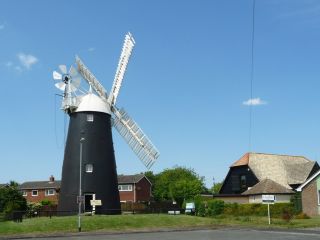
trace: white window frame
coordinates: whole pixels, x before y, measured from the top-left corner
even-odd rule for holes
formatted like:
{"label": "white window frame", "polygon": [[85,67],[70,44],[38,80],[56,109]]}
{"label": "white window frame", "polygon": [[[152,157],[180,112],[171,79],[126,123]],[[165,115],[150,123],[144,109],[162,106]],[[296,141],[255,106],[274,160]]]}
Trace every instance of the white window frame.
{"label": "white window frame", "polygon": [[132,191],[132,189],[133,189],[131,184],[120,184],[122,185],[118,185],[118,190],[121,191]]}
{"label": "white window frame", "polygon": [[26,197],[27,195],[27,190],[23,190],[22,192],[22,196]]}
{"label": "white window frame", "polygon": [[87,114],[87,122],[93,122],[94,120],[94,115],[92,114]]}
{"label": "white window frame", "polygon": [[[39,192],[38,190],[34,190],[32,190],[31,193],[32,196],[38,196]],[[37,193],[35,194],[34,195],[34,191]]]}
{"label": "white window frame", "polygon": [[93,173],[93,164],[86,164],[85,167],[85,172],[88,173]]}
{"label": "white window frame", "polygon": [[[51,196],[55,195],[55,189],[46,189],[45,192],[45,196]],[[52,191],[52,193],[51,193],[48,191]]]}

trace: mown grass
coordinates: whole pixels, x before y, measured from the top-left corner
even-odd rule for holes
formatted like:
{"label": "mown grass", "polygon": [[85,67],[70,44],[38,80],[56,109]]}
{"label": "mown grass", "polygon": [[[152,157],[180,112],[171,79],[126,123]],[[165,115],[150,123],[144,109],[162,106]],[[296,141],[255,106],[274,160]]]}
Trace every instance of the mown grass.
{"label": "mown grass", "polygon": [[[198,217],[182,215],[150,214],[142,214],[138,215],[124,215],[108,216],[104,215],[88,216],[82,216],[82,231],[132,231],[160,229],[171,229],[204,227],[208,227],[212,228],[222,226],[235,226],[258,227],[269,227],[267,217],[238,217],[222,216],[211,218]],[[4,222],[0,222],[0,236],[27,234],[48,234],[57,233],[76,232],[78,231],[77,216],[71,216],[67,217],[51,217],[53,218],[44,217],[28,219],[24,219],[22,223],[17,223],[10,221]],[[293,220],[288,223],[281,219],[272,219],[272,224],[270,227],[297,228],[316,227],[320,227],[320,217],[308,219]]]}

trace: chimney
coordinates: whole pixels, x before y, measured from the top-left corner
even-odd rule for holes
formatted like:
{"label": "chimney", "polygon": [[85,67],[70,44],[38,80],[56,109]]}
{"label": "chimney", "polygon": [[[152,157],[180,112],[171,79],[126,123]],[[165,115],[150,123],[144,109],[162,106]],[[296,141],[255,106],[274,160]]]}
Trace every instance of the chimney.
{"label": "chimney", "polygon": [[49,179],[50,182],[54,182],[55,179],[53,175],[51,175]]}

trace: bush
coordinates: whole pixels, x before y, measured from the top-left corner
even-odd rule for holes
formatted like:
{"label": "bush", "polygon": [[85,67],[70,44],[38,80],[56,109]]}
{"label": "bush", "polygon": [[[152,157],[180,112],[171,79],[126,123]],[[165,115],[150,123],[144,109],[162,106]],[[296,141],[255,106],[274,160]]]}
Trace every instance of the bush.
{"label": "bush", "polygon": [[37,216],[42,207],[40,203],[36,203],[28,202],[27,205],[26,217],[32,217]]}
{"label": "bush", "polygon": [[40,202],[42,206],[52,206],[53,204],[50,200],[46,199],[45,199]]}
{"label": "bush", "polygon": [[310,219],[310,218],[307,214],[300,212],[302,213],[297,214],[295,217],[295,219]]}
{"label": "bush", "polygon": [[225,203],[224,206],[224,212],[222,212],[226,215],[230,215],[237,216],[239,215],[239,204],[237,203]]}
{"label": "bush", "polygon": [[198,216],[205,217],[206,215],[206,204],[203,202],[201,202],[201,204],[200,202],[196,208],[196,215]]}
{"label": "bush", "polygon": [[287,210],[289,209],[284,209],[282,213],[282,216],[281,216],[284,221],[289,222],[290,222],[293,217],[293,211]]}
{"label": "bush", "polygon": [[223,213],[224,209],[224,201],[220,200],[210,200],[212,201],[208,201],[208,215],[211,216],[219,215]]}
{"label": "bush", "polygon": [[[266,216],[268,211],[267,209],[267,205],[265,204],[247,204],[229,203],[225,203],[223,212],[225,215],[242,216]],[[270,210],[271,216],[276,217],[282,217],[284,213],[292,215],[296,212],[292,203],[275,203],[277,204],[270,205]]]}

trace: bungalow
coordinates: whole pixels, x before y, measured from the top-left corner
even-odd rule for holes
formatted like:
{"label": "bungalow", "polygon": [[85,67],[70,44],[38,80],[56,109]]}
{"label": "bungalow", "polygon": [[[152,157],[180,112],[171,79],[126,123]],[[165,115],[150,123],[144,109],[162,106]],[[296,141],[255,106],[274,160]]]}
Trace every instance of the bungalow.
{"label": "bungalow", "polygon": [[302,184],[297,188],[297,191],[301,192],[302,207],[302,211],[307,214],[307,215],[312,216],[320,215],[320,170],[319,170],[309,178]]}
{"label": "bungalow", "polygon": [[310,160],[302,156],[297,156],[281,155],[249,152],[236,161],[232,164],[220,190],[219,194],[214,196],[216,198],[229,201],[227,202],[237,202],[241,203],[246,202],[261,202],[261,196],[264,194],[271,194],[276,196],[276,201],[282,202],[286,202],[290,201],[290,197],[294,194],[294,190],[313,174],[320,169],[318,163]]}

